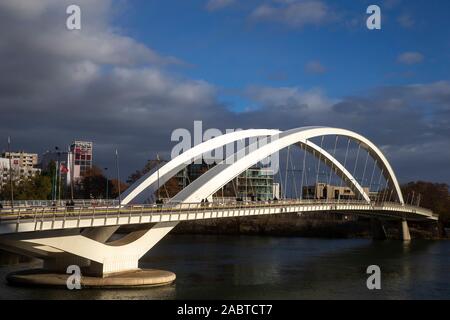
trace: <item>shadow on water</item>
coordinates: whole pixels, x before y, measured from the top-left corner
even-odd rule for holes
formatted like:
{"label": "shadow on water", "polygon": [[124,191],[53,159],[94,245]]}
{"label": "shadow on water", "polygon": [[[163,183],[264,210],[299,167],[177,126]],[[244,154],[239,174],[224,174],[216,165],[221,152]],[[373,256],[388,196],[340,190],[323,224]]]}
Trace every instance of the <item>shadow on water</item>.
{"label": "shadow on water", "polygon": [[[0,276],[3,281],[0,285],[0,298],[37,299],[243,299],[345,299],[349,298],[364,299],[395,299],[450,298],[450,242],[425,241],[417,240],[407,243],[399,241],[375,241],[363,239],[350,239],[344,240],[266,237],[250,236],[180,235],[170,235],[164,239],[142,259],[141,267],[169,270],[177,273],[177,281],[172,285],[163,287],[123,290],[94,290],[88,289],[77,291],[35,288],[13,288],[4,283],[4,276],[13,268],[0,268]],[[369,291],[366,286],[367,275],[366,268],[373,264],[380,266],[382,290]]]}
{"label": "shadow on water", "polygon": [[[336,240],[234,236],[181,236],[177,235],[167,239],[164,244],[149,252],[143,261],[143,265],[163,268],[171,265],[171,271],[177,272],[176,298],[261,298],[288,299],[329,298],[333,299],[356,298],[444,298],[448,295],[449,281],[445,271],[450,266],[449,255],[450,248],[447,242],[417,241],[406,243],[399,241],[387,241],[381,242],[361,239],[343,240]],[[367,275],[366,268],[373,264],[379,265],[382,272],[382,291],[369,291],[366,286]]]}

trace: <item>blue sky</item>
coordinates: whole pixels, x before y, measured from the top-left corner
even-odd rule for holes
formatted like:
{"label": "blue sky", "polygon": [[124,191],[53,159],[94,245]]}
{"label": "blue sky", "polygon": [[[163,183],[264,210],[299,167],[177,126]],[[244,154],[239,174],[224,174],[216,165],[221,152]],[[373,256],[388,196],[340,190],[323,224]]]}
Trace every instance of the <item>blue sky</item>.
{"label": "blue sky", "polygon": [[[271,4],[271,1],[234,1],[227,6],[213,11],[207,9],[207,1],[182,1],[178,0],[160,1],[139,1],[128,2],[119,17],[121,27],[135,38],[163,54],[174,56],[185,62],[187,66],[178,66],[176,71],[191,78],[202,79],[221,87],[221,97],[234,111],[246,108],[251,103],[235,92],[252,85],[287,86],[298,86],[304,89],[319,88],[334,97],[353,95],[375,87],[437,81],[447,77],[450,69],[450,33],[447,22],[450,5],[449,1],[332,1],[324,2],[328,7],[329,17],[322,18],[319,25],[308,24],[297,27],[278,21],[256,21],[250,17],[254,9],[263,4]],[[382,30],[370,31],[365,27],[365,21],[368,16],[365,11],[369,4],[378,4],[382,11]],[[422,61],[409,64],[398,62],[399,56],[407,52],[422,54]],[[309,63],[320,64],[324,68],[322,72],[307,72],[306,67]],[[283,3],[274,3],[279,7],[284,7]]]}

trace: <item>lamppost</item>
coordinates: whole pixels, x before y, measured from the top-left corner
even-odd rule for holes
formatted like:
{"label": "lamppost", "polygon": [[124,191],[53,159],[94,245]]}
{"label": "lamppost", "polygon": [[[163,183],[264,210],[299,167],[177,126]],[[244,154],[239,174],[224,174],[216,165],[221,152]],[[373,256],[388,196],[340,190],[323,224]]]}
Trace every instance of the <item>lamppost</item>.
{"label": "lamppost", "polygon": [[106,173],[108,170],[108,169],[106,166],[104,169],[105,173],[106,183],[106,195],[105,199],[108,200],[108,187],[109,183],[108,178]]}
{"label": "lamppost", "polygon": [[11,139],[9,135],[8,138],[8,146],[9,164],[9,177],[10,183],[11,207],[12,212],[14,209],[14,199],[13,186],[12,167],[12,158],[10,146],[11,144]]}
{"label": "lamppost", "polygon": [[116,148],[115,152],[116,156],[116,160],[117,178],[117,184],[119,196],[119,209],[121,206],[121,196],[120,183],[120,179],[119,162],[119,158],[118,151]]}
{"label": "lamppost", "polygon": [[60,168],[60,154],[59,147],[57,146],[55,146],[55,150],[57,154],[57,164],[55,172],[55,203],[56,201],[56,200],[60,200],[60,182],[61,178],[60,173],[61,175]]}
{"label": "lamppost", "polygon": [[157,167],[158,165],[157,172],[157,203],[161,202],[160,201],[160,181],[159,176],[160,162],[160,158],[158,153],[157,155]]}
{"label": "lamppost", "polygon": [[68,158],[70,161],[70,180],[71,196],[71,200],[73,203],[74,195],[74,183],[73,181],[74,177],[73,173],[74,167],[74,154],[70,149],[70,147],[68,147]]}

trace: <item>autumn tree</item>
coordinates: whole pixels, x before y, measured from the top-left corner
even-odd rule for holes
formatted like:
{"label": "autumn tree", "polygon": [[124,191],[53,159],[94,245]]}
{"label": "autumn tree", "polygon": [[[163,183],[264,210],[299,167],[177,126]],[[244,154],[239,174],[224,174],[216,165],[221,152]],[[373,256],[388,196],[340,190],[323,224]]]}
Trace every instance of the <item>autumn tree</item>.
{"label": "autumn tree", "polygon": [[111,180],[110,181],[110,197],[113,198],[118,198],[119,196],[119,185],[120,187],[120,193],[123,193],[129,186],[129,185],[121,181],[116,180],[118,179],[113,179]]}
{"label": "autumn tree", "polygon": [[137,170],[129,176],[126,182],[131,185],[132,184],[138,180],[143,176],[154,169],[168,161],[162,159],[160,160],[148,160],[147,162],[141,170]]}
{"label": "autumn tree", "polygon": [[416,182],[410,182],[402,186],[402,192],[406,201],[417,204],[420,198],[420,206],[431,210],[440,216],[440,220],[445,224],[450,224],[450,203],[449,186],[444,183],[435,183],[420,181]]}

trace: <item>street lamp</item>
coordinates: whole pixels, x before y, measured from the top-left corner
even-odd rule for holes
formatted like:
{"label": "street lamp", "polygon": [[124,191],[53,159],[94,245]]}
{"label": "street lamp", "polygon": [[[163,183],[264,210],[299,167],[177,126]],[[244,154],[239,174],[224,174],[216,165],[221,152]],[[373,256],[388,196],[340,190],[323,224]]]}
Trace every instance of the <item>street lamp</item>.
{"label": "street lamp", "polygon": [[74,194],[74,185],[73,181],[74,177],[73,173],[74,167],[74,152],[71,151],[69,145],[68,147],[68,156],[70,168],[70,185],[71,197],[71,201],[73,204]]}
{"label": "street lamp", "polygon": [[58,200],[60,200],[60,182],[61,178],[60,165],[60,154],[59,147],[57,146],[55,146],[55,150],[57,154],[57,166],[55,172],[55,201]]}
{"label": "street lamp", "polygon": [[14,211],[14,196],[13,186],[12,167],[12,158],[10,144],[11,146],[11,139],[9,135],[8,137],[8,146],[9,164],[9,178],[10,182],[11,206],[11,210]]}
{"label": "street lamp", "polygon": [[108,168],[106,167],[103,169],[105,170],[106,186],[106,195],[105,199],[108,200],[108,187],[109,183],[108,178],[106,173],[108,170]]}
{"label": "street lamp", "polygon": [[116,159],[117,178],[117,184],[119,196],[119,210],[121,206],[121,196],[120,183],[120,179],[119,162],[119,156],[117,148],[115,151]]}

